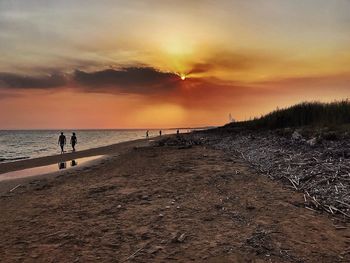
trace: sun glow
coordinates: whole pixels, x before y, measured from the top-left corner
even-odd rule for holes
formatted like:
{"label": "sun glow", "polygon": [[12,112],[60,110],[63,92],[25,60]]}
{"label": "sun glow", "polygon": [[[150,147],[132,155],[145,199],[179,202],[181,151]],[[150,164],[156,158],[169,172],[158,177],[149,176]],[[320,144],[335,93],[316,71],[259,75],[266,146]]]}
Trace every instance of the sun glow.
{"label": "sun glow", "polygon": [[186,79],[186,75],[182,74],[180,76],[181,80],[185,81],[184,80]]}

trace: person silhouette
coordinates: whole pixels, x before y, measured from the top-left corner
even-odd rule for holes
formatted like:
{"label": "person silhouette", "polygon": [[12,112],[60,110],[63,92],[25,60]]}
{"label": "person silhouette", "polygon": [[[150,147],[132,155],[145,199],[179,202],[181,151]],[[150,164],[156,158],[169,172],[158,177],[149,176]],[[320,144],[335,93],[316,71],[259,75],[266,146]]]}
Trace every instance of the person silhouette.
{"label": "person silhouette", "polygon": [[159,136],[162,136],[162,131],[160,129],[159,134]]}
{"label": "person silhouette", "polygon": [[61,154],[65,153],[64,152],[64,147],[66,143],[66,138],[63,132],[62,131],[59,137],[58,142],[58,143],[60,146],[61,150]]}
{"label": "person silhouette", "polygon": [[147,129],[146,134],[146,138],[149,138],[149,131]]}
{"label": "person silhouette", "polygon": [[75,146],[77,143],[77,138],[75,132],[73,132],[70,140],[70,143],[73,149],[73,152],[75,152]]}

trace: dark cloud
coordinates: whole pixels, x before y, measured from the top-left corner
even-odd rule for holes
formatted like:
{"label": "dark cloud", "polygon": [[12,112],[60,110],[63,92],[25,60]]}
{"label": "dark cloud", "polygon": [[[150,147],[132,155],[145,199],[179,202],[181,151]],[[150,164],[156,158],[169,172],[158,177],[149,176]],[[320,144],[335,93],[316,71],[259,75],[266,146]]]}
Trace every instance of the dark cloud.
{"label": "dark cloud", "polygon": [[223,70],[236,72],[245,71],[266,65],[267,64],[276,63],[282,59],[272,56],[273,55],[265,54],[260,52],[248,51],[224,51],[216,52],[211,56],[207,58],[204,62],[200,63],[193,64],[191,70],[187,72],[188,75],[195,74],[199,74],[209,72],[213,70]]}
{"label": "dark cloud", "polygon": [[169,92],[173,90],[178,86],[181,81],[179,76],[174,73],[162,72],[150,67],[127,67],[129,68],[115,69],[109,69],[98,71],[89,72],[80,70],[77,70],[70,74],[65,75],[61,74],[52,74],[38,77],[36,76],[26,76],[10,73],[0,73],[0,88],[11,89],[42,89],[57,88],[68,85],[73,83],[72,87],[77,86],[87,92],[113,93],[150,94]]}
{"label": "dark cloud", "polygon": [[53,88],[63,86],[67,83],[66,79],[63,75],[59,74],[53,74],[45,76],[35,77],[37,76],[25,76],[16,74],[8,73],[0,73],[0,88],[26,89],[38,89]]}
{"label": "dark cloud", "polygon": [[157,92],[164,92],[172,90],[178,86],[181,81],[178,75],[172,73],[162,72],[150,67],[131,67],[129,68],[124,68],[117,70],[113,69],[109,69],[101,71],[91,72],[87,72],[76,70],[73,76],[73,80],[81,86],[82,86],[89,90],[96,92],[103,91],[101,92],[124,93],[134,93],[147,94]]}

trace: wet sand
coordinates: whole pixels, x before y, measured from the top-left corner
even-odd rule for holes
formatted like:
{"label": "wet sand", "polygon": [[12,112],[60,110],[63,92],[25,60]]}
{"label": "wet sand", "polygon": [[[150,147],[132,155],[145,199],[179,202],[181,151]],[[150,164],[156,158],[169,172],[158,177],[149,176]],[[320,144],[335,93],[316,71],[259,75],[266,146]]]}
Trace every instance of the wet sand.
{"label": "wet sand", "polygon": [[[239,156],[227,156],[221,151],[199,146],[186,149],[176,147],[143,147],[147,142],[108,147],[109,157],[83,169],[66,172],[54,177],[38,178],[10,193],[3,194],[0,199],[1,212],[0,217],[0,257],[2,262],[350,262],[350,232],[348,223],[327,215],[305,209],[303,196],[253,171]],[[51,157],[56,162],[60,157]],[[107,155],[107,151],[96,153]],[[22,165],[34,165],[30,162]],[[43,163],[48,160],[35,161]]]}
{"label": "wet sand", "polygon": [[[144,147],[148,145],[152,141],[158,139],[156,138],[154,139],[142,139],[120,143],[102,147],[96,148],[80,151],[72,152],[68,152],[64,154],[59,154],[55,155],[23,160],[12,162],[4,163],[0,163],[0,175],[4,173],[43,166],[50,165],[77,159],[82,158],[103,155],[105,156],[99,160],[89,162],[88,165],[97,164],[104,159],[109,157],[118,155],[134,147]],[[22,185],[30,182],[35,179],[44,178],[49,179],[58,175],[66,171],[59,171],[52,173],[46,174],[42,174],[38,176],[34,176],[27,178],[16,179],[4,181],[0,181],[0,194],[9,191],[18,185]],[[75,168],[73,168],[78,170],[83,167],[79,166]]]}
{"label": "wet sand", "polygon": [[[4,163],[0,163],[0,173],[35,167],[40,166],[47,165],[79,158],[100,155],[113,155],[132,147],[141,147],[149,145],[149,141],[156,140],[159,138],[155,138],[153,139],[142,139],[131,141],[124,142],[106,146],[85,150],[73,152],[67,152],[64,154],[59,154],[55,155],[23,160],[12,162]],[[167,136],[163,136],[164,139]]]}

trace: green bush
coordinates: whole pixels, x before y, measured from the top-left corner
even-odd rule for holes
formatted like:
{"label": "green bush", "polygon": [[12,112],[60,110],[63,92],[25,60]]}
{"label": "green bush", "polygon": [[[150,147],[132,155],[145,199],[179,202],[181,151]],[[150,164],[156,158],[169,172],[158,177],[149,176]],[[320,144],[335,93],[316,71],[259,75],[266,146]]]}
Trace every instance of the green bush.
{"label": "green bush", "polygon": [[261,128],[274,129],[290,127],[313,126],[329,126],[327,127],[342,125],[350,123],[350,103],[347,99],[342,101],[328,103],[314,102],[305,102],[283,109],[278,109],[264,116],[251,120],[229,124],[226,126],[233,127]]}

